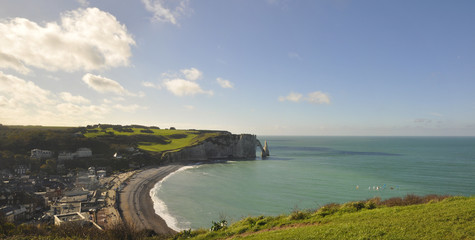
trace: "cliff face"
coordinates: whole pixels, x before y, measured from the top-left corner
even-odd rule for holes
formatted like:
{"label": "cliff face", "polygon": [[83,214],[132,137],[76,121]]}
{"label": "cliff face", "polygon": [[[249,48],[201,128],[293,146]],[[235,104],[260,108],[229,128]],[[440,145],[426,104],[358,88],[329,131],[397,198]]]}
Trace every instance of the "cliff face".
{"label": "cliff face", "polygon": [[162,154],[162,161],[167,162],[192,161],[202,161],[222,159],[252,159],[256,157],[256,148],[257,140],[255,135],[245,134],[237,135],[231,134],[227,134],[216,137],[210,138],[197,145],[189,147],[173,152],[166,152]]}

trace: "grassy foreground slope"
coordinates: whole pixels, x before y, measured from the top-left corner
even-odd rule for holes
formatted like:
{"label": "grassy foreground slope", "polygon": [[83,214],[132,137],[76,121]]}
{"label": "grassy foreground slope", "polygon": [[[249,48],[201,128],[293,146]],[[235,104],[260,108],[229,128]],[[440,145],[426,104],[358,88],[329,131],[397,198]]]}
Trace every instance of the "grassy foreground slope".
{"label": "grassy foreground slope", "polygon": [[434,199],[428,203],[408,206],[397,206],[393,207],[381,206],[372,201],[347,203],[342,205],[328,205],[316,211],[296,211],[288,216],[247,218],[217,231],[208,232],[203,230],[199,230],[190,233],[182,232],[181,235],[195,236],[193,239],[475,239],[475,197],[452,197],[439,201]]}
{"label": "grassy foreground slope", "polygon": [[[174,236],[167,236],[155,235],[147,230],[139,231],[132,226],[120,224],[112,228],[101,231],[88,225],[68,224],[60,226],[50,225],[14,225],[5,221],[0,216],[0,239],[20,240],[27,239],[55,239],[59,240],[68,239],[103,239],[108,240],[123,239],[140,240],[144,239],[153,240],[176,239],[405,239],[475,239],[475,197],[463,197],[431,196],[420,197],[409,195],[403,199],[397,198],[382,201],[375,199],[359,202],[351,202],[343,204],[329,204],[316,211],[295,211],[288,216],[266,217],[249,217],[227,227],[223,227],[218,223],[214,225],[214,231],[203,229],[181,232]],[[429,202],[424,204],[417,204],[422,202]],[[408,206],[394,206],[396,205],[410,205]]]}

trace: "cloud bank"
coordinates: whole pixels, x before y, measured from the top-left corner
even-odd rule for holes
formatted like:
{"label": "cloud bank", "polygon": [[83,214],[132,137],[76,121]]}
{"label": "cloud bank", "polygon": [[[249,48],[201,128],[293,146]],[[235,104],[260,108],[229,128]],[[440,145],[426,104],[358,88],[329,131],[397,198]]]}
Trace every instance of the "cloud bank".
{"label": "cloud bank", "polygon": [[91,101],[81,96],[75,96],[68,92],[61,92],[59,95],[61,99],[62,99],[66,102],[74,104],[89,104],[90,102]]}
{"label": "cloud bank", "polygon": [[56,94],[44,89],[32,82],[17,77],[12,75],[5,74],[0,70],[0,122],[10,124],[56,124],[60,125],[83,124],[87,124],[91,122],[96,122],[100,120],[113,109],[124,112],[132,112],[147,108],[133,104],[129,105],[115,104],[112,101],[100,104],[91,104],[91,101],[83,96],[75,95],[69,92],[62,92]]}
{"label": "cloud bank", "polygon": [[124,25],[120,24],[113,15],[95,8],[87,8],[62,13],[60,22],[49,22],[42,25],[24,18],[16,18],[0,21],[0,46],[9,46],[0,48],[0,68],[8,68],[23,74],[29,74],[30,66],[51,71],[65,71],[70,72],[80,70],[95,70],[128,65],[131,54],[131,47],[135,42]]}

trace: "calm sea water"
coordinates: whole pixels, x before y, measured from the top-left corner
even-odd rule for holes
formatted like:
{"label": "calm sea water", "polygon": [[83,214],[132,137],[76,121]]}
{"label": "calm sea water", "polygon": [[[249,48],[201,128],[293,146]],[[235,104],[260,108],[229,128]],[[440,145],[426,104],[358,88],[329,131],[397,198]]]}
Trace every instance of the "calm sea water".
{"label": "calm sea water", "polygon": [[263,142],[266,138],[270,147],[271,156],[265,160],[259,159],[252,161],[235,161],[187,167],[169,176],[163,181],[157,184],[151,193],[155,203],[156,212],[165,217],[168,225],[175,229],[209,228],[212,220],[216,221],[223,217],[232,222],[248,216],[287,214],[295,209],[315,209],[325,204],[333,202],[340,203],[355,200],[363,200],[374,197],[388,198],[410,194],[424,195],[429,194],[445,194],[470,196],[475,194],[475,137],[276,137],[272,137],[257,137]]}

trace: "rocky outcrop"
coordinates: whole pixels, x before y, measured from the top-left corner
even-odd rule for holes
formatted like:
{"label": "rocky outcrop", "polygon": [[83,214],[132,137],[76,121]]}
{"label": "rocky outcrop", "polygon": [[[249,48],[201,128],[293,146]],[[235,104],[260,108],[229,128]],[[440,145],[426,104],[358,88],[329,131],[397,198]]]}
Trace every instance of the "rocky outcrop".
{"label": "rocky outcrop", "polygon": [[262,153],[262,158],[264,158],[270,156],[269,148],[266,140],[265,142]]}
{"label": "rocky outcrop", "polygon": [[196,161],[202,161],[232,159],[252,159],[256,158],[256,150],[257,140],[255,135],[245,134],[238,135],[230,134],[225,134],[208,139],[197,145],[181,149],[177,151],[172,151],[164,152],[161,157],[162,161],[170,163],[173,162]]}
{"label": "rocky outcrop", "polygon": [[263,147],[261,143],[258,139],[257,141],[257,145],[261,150],[261,155],[262,159],[266,158],[266,157],[270,156],[270,154],[267,142],[266,140],[264,145]]}

